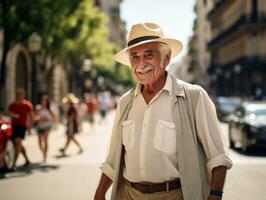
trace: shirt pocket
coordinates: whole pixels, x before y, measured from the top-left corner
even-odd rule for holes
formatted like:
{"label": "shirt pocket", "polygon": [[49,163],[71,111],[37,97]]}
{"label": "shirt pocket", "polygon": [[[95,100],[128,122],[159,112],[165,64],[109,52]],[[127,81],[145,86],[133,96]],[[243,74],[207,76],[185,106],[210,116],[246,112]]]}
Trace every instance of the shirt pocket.
{"label": "shirt pocket", "polygon": [[134,147],[135,139],[135,122],[132,120],[127,120],[122,123],[122,135],[123,133],[122,137],[123,145],[125,146],[126,150],[129,150],[133,148]]}
{"label": "shirt pocket", "polygon": [[175,153],[176,151],[176,137],[175,124],[172,122],[168,122],[160,119],[157,124],[156,127],[156,129],[154,141],[154,147],[157,149],[166,153]]}

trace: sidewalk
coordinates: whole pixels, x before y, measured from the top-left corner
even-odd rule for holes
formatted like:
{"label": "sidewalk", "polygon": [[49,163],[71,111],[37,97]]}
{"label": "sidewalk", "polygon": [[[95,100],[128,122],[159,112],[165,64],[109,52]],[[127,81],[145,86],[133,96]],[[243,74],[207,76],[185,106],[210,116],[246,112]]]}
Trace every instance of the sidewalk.
{"label": "sidewalk", "polygon": [[[0,179],[0,188],[1,200],[18,200],[22,199],[33,200],[89,200],[93,199],[93,196],[98,183],[101,172],[99,168],[100,164],[104,161],[114,118],[114,112],[111,112],[107,117],[107,121],[108,123],[96,126],[96,130],[93,134],[88,122],[83,123],[82,131],[77,137],[84,149],[84,153],[78,155],[78,148],[72,143],[66,153],[68,155],[63,157],[57,149],[61,148],[65,143],[64,127],[62,124],[57,126],[56,129],[52,130],[49,137],[49,146],[47,164],[41,164],[42,159],[40,151],[38,147],[38,142],[37,135],[33,134],[27,137],[24,144],[30,159],[33,164],[28,168],[18,167],[17,172],[4,175],[6,178]],[[24,161],[22,156],[20,156],[17,165],[19,166],[23,165]]]}

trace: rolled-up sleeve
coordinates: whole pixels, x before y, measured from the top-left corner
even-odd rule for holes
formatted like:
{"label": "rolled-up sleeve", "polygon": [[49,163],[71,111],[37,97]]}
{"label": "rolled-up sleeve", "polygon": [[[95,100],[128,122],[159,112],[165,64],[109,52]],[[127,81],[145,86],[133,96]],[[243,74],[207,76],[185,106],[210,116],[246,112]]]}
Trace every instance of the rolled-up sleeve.
{"label": "rolled-up sleeve", "polygon": [[100,167],[100,168],[104,174],[108,176],[113,182],[114,179],[114,172],[115,160],[119,142],[118,142],[120,138],[117,137],[117,134],[115,130],[115,127],[117,127],[118,121],[120,117],[120,107],[118,103],[114,122],[112,130],[111,138],[108,151],[107,152],[107,156],[105,161]]}
{"label": "rolled-up sleeve", "polygon": [[201,143],[204,149],[207,159],[207,167],[209,175],[211,175],[212,169],[219,166],[226,166],[229,170],[232,166],[232,162],[229,156],[229,148],[224,134],[222,130],[216,114],[216,110],[213,103],[206,92],[201,88],[197,104],[196,111],[196,127],[198,136]]}

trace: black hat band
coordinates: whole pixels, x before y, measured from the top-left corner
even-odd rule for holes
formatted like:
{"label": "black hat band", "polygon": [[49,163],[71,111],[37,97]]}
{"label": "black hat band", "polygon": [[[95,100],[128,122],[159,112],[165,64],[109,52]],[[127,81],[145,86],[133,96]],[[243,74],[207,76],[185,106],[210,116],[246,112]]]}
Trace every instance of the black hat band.
{"label": "black hat band", "polygon": [[157,36],[141,36],[143,37],[139,37],[132,40],[128,42],[127,47],[131,46],[140,42],[147,40],[155,39],[159,39],[161,37]]}

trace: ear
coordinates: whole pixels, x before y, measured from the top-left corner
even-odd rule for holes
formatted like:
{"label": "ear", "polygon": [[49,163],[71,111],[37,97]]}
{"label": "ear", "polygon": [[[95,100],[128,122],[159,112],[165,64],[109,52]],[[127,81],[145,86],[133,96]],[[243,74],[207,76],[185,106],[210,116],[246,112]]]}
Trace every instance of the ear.
{"label": "ear", "polygon": [[170,52],[166,54],[164,58],[164,62],[163,63],[165,67],[169,64],[171,56],[171,52]]}

